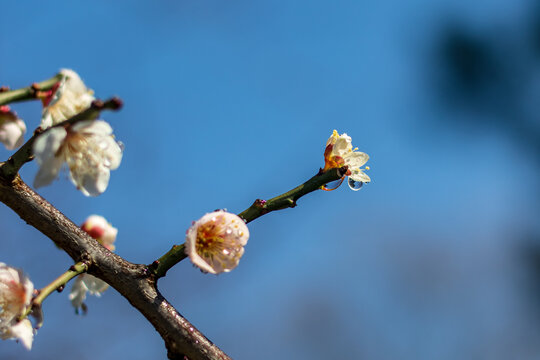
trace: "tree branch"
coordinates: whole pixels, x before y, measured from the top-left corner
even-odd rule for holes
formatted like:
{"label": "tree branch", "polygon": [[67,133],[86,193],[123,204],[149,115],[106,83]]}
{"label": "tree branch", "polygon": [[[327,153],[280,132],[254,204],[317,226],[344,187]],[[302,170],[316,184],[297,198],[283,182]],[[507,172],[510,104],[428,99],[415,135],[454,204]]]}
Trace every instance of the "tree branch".
{"label": "tree branch", "polygon": [[190,360],[231,359],[211,342],[182,316],[176,310],[160,293],[157,289],[155,279],[148,271],[146,265],[134,264],[111,252],[97,242],[66,217],[58,210],[30,188],[17,176],[11,181],[0,175],[0,200],[13,210],[25,221],[51,239],[55,244],[61,248],[76,262],[83,261],[89,263],[88,273],[102,279],[114,288],[148,319],[164,340],[170,359],[183,359],[186,355]]}
{"label": "tree branch", "polygon": [[270,212],[283,209],[296,207],[298,199],[309,193],[319,189],[326,184],[341,179],[345,174],[348,168],[346,167],[331,169],[325,172],[320,171],[320,172],[304,183],[285,193],[268,200],[257,199],[249,208],[237,215],[247,223],[248,223]]}
{"label": "tree branch", "polygon": [[40,128],[37,128],[32,137],[24,144],[5,162],[0,164],[0,173],[6,180],[12,180],[23,165],[33,159],[33,145],[37,137],[45,132],[49,129],[56,127],[64,127],[68,125],[74,124],[80,121],[96,119],[102,110],[117,110],[121,108],[123,102],[118,98],[114,97],[104,102],[100,100],[94,100],[89,108],[64,121],[44,130]]}
{"label": "tree branch", "polygon": [[[347,171],[347,167],[331,169],[325,172],[321,171],[317,174],[307,181],[293,189],[283,194],[268,200],[257,199],[249,208],[237,215],[248,223],[267,213],[278,210],[295,207],[298,199],[309,193],[319,189],[326,184],[341,179]],[[148,266],[149,270],[155,275],[157,279],[166,275],[166,272],[175,265],[187,257],[184,251],[185,247],[183,243],[182,245],[174,245],[168,252]]]}
{"label": "tree branch", "polygon": [[19,102],[28,100],[32,100],[36,99],[37,91],[46,91],[51,89],[54,85],[56,83],[62,79],[62,74],[58,74],[53,77],[47,80],[43,81],[39,83],[35,83],[30,86],[23,88],[15,90],[7,91],[0,92],[0,106],[15,102]]}

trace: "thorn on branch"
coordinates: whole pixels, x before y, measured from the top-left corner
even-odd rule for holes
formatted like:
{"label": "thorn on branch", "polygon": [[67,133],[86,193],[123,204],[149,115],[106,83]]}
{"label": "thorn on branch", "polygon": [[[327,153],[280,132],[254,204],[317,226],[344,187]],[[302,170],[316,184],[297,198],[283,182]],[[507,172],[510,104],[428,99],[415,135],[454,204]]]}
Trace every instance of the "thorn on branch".
{"label": "thorn on branch", "polygon": [[66,285],[61,285],[55,290],[59,293],[60,293],[64,290],[65,286]]}

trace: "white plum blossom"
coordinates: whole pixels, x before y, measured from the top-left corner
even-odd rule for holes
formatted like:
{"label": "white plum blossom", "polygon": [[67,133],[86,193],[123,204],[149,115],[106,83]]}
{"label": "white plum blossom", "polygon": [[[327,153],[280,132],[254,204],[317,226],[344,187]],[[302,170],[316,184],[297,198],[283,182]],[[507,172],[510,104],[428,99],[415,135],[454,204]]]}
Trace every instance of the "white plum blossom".
{"label": "white plum blossom", "polygon": [[118,231],[118,229],[112,226],[103,216],[97,215],[90,215],[82,225],[81,229],[88,233],[91,237],[95,239],[102,245],[111,251],[115,250],[114,242],[115,242]]}
{"label": "white plum blossom", "polygon": [[58,73],[63,76],[60,81],[54,85],[51,91],[45,92],[42,98],[44,107],[42,117],[41,128],[44,129],[61,122],[88,108],[94,99],[93,93],[92,89],[88,89],[77,73],[69,69],[63,69]]}
{"label": "white plum blossom", "polygon": [[[82,308],[84,312],[86,308],[84,302],[88,291],[91,295],[100,296],[109,286],[107,283],[91,275],[85,273],[78,276],[74,282],[70,293],[69,298],[72,304],[77,309]],[[115,242],[118,231],[118,229],[113,227],[104,217],[97,215],[90,215],[82,225],[81,228],[102,245],[111,251],[115,250],[114,242]]]}
{"label": "white plum blossom", "polygon": [[5,106],[0,106],[0,142],[2,142],[8,150],[12,150],[22,145],[26,128],[24,121],[19,118],[14,112],[10,110],[9,106],[3,105]]}
{"label": "white plum blossom", "polygon": [[236,215],[222,210],[219,210],[214,212],[206,214],[192,225],[187,231],[186,236],[185,251],[193,263],[203,271],[214,274],[218,274],[224,272],[229,272],[237,266],[244,252],[244,247],[247,243],[249,236],[249,231],[244,221]]}
{"label": "white plum blossom", "polygon": [[111,125],[101,120],[88,120],[64,127],[54,127],[49,129],[37,138],[33,146],[33,151],[40,168],[34,181],[35,188],[50,184],[57,176],[64,162],[69,166],[71,182],[86,196],[96,196],[104,192],[108,186],[110,175],[110,170],[115,170],[120,164],[122,157],[122,146],[113,138]]}
{"label": "white plum blossom", "polygon": [[33,284],[21,270],[10,267],[5,264],[0,262],[0,337],[3,339],[18,339],[29,350],[31,350],[34,332],[31,322],[27,319],[19,320],[19,317],[27,310],[31,303],[34,288]]}
{"label": "white plum blossom", "polygon": [[[368,183],[371,181],[370,177],[364,173],[364,170],[369,170],[369,167],[361,168],[368,160],[369,156],[365,153],[357,151],[359,148],[352,148],[352,138],[345,133],[339,135],[335,129],[327,142],[324,154],[325,164],[323,171],[335,168],[339,168],[345,166],[349,167],[345,175],[349,177],[348,183],[351,189],[356,190],[360,188],[357,184]],[[323,187],[324,190],[332,190],[336,188],[330,189]],[[343,180],[342,178],[337,186],[339,186]]]}

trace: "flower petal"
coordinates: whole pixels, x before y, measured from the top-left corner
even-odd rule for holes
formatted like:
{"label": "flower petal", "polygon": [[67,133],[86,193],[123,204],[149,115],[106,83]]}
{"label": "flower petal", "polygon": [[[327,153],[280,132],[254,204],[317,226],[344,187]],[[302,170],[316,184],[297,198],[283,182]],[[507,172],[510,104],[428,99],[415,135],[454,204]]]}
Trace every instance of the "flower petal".
{"label": "flower petal", "polygon": [[102,166],[100,166],[91,172],[86,171],[86,169],[71,169],[70,178],[74,185],[86,196],[91,196],[95,197],[103,193],[106,189],[108,185],[110,177],[110,170]]}
{"label": "flower petal", "polygon": [[63,128],[52,128],[47,131],[36,139],[33,146],[33,151],[37,162],[40,166],[40,170],[38,172],[34,181],[34,187],[38,188],[39,187],[50,184],[57,176],[61,168],[63,162],[63,158],[55,157],[66,136],[66,130]]}
{"label": "flower petal", "polygon": [[83,279],[86,274],[80,274],[75,280],[72,286],[70,291],[69,298],[73,306],[77,309],[81,308],[86,298],[87,288],[83,281]]}
{"label": "flower petal", "polygon": [[85,120],[87,121],[82,121],[75,124],[71,129],[75,132],[81,132],[87,134],[91,134],[98,135],[102,136],[111,135],[113,131],[112,127],[106,122],[102,120]]}
{"label": "flower petal", "polygon": [[104,139],[103,144],[106,150],[106,158],[108,162],[108,169],[114,170],[118,168],[121,162],[123,154],[123,149],[118,143],[112,136],[109,136]]}
{"label": "flower petal", "polygon": [[65,138],[67,134],[66,129],[59,127],[53,128],[47,131],[36,139],[33,145],[33,151],[39,166],[46,162],[55,155]]}
{"label": "flower petal", "polygon": [[353,173],[349,176],[352,180],[361,182],[365,183],[369,183],[371,181],[370,177],[366,174],[360,169],[357,169],[351,172]]}
{"label": "flower petal", "polygon": [[27,319],[25,319],[20,321],[16,324],[11,327],[9,332],[11,336],[10,337],[16,338],[21,341],[22,344],[29,350],[30,350],[32,346],[34,331],[33,333],[33,328],[31,322]]}
{"label": "flower petal", "polygon": [[244,248],[249,238],[249,231],[244,221],[236,215],[222,210],[220,210],[206,214],[189,228],[186,234],[185,252],[190,258],[194,265],[198,266],[202,271],[217,274],[224,272],[229,272],[237,266],[244,252]]}
{"label": "flower petal", "polygon": [[369,156],[365,153],[361,152],[351,152],[343,156],[345,161],[345,164],[351,168],[357,168],[362,166],[369,160]]}
{"label": "flower petal", "polygon": [[4,122],[0,128],[0,142],[2,142],[8,150],[12,150],[21,146],[24,138],[24,134],[26,131],[26,127],[24,123],[21,119],[16,119],[13,121],[8,121]]}
{"label": "flower petal", "polygon": [[84,273],[83,281],[86,287],[90,293],[91,295],[100,296],[103,292],[109,288],[108,284],[102,280],[91,275],[85,274]]}

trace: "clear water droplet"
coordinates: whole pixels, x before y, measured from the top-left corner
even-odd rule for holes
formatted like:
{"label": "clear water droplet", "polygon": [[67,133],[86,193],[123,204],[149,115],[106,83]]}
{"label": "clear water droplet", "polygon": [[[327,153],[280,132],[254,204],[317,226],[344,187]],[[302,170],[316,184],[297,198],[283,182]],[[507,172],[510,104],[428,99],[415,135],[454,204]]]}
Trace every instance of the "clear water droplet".
{"label": "clear water droplet", "polygon": [[348,184],[351,190],[352,189],[353,191],[357,191],[361,189],[364,184],[363,182],[359,181],[352,180],[351,178],[348,178]]}
{"label": "clear water droplet", "polygon": [[108,142],[106,141],[100,141],[98,145],[101,150],[104,150],[108,148]]}
{"label": "clear water droplet", "polygon": [[343,182],[343,178],[335,181],[333,181],[324,185],[324,190],[331,191],[337,189],[342,183]]}

